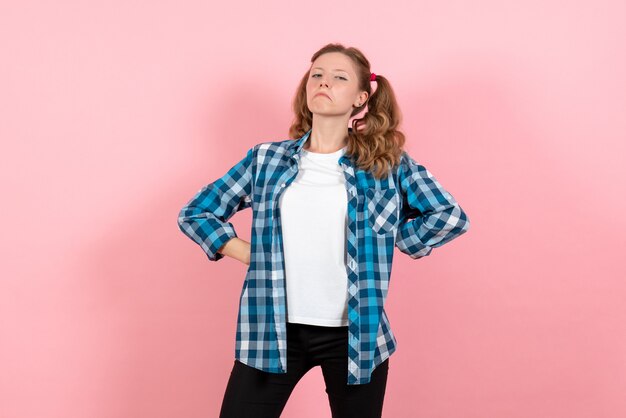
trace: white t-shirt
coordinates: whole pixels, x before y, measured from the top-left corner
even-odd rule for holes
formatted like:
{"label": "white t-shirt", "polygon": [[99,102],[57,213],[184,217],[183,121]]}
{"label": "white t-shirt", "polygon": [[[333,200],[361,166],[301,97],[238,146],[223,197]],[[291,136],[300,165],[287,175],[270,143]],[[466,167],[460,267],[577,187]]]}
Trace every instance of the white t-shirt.
{"label": "white t-shirt", "polygon": [[344,154],[347,146],[335,152],[326,154],[312,152],[302,149],[297,176],[282,194],[279,200],[286,274],[287,322],[327,326],[347,326],[348,279],[346,270],[345,245],[347,214],[347,195],[343,170],[337,161]]}

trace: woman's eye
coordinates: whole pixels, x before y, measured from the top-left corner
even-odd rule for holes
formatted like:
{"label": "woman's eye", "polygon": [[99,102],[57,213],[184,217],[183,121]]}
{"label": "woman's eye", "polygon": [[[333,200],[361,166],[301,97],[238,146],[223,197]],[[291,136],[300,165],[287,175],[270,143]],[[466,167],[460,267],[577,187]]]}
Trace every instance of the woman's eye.
{"label": "woman's eye", "polygon": [[[342,76],[336,76],[339,78],[343,80],[346,80],[347,82],[347,78],[346,78]],[[321,76],[321,74],[314,74],[310,77],[315,78],[317,76]]]}

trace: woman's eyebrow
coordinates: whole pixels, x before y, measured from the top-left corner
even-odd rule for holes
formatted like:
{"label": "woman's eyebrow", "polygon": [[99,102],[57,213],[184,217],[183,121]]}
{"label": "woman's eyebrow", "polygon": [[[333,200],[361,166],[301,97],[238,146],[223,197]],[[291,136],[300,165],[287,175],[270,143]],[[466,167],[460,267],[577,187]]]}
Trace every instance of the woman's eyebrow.
{"label": "woman's eyebrow", "polygon": [[[348,73],[347,72],[347,71],[342,69],[334,69],[331,71],[340,71]],[[318,69],[323,70],[323,68],[319,67],[315,67],[311,69]]]}

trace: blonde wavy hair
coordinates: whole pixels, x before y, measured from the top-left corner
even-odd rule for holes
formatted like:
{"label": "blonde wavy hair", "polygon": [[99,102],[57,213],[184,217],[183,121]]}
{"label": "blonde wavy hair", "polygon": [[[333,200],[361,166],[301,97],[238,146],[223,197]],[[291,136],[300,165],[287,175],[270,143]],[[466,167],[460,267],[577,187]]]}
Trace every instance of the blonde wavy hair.
{"label": "blonde wavy hair", "polygon": [[[345,155],[350,158],[358,168],[369,171],[378,179],[385,178],[389,169],[395,167],[399,164],[405,141],[405,135],[398,129],[402,116],[389,80],[377,73],[376,78],[377,87],[373,95],[370,80],[371,71],[369,62],[361,51],[353,47],[346,47],[339,43],[329,43],[314,53],[311,59],[311,65],[320,55],[331,52],[338,52],[342,53],[351,59],[356,70],[360,90],[368,92],[368,100],[359,107],[355,107],[352,112],[351,117],[361,112],[367,104],[368,110],[363,117],[352,121],[352,130],[348,130],[348,142]],[[312,113],[307,106],[306,87],[310,71],[310,67],[301,80],[292,103],[295,116],[289,131],[290,138],[299,138],[312,128]]]}

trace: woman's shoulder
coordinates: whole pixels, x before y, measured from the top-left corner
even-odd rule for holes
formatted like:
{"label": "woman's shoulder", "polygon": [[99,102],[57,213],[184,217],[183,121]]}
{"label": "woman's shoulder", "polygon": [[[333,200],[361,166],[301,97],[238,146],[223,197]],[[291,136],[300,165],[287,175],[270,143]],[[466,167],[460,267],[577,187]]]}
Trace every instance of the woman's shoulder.
{"label": "woman's shoulder", "polygon": [[401,181],[407,178],[416,177],[416,176],[423,177],[427,177],[431,176],[431,174],[422,162],[417,161],[409,152],[404,149],[402,149],[399,162],[396,166],[395,174]]}
{"label": "woman's shoulder", "polygon": [[282,148],[285,148],[291,145],[296,143],[297,139],[278,139],[280,140],[265,141],[259,142],[253,147],[257,149]]}
{"label": "woman's shoulder", "polygon": [[253,145],[251,149],[255,155],[261,155],[266,156],[270,154],[278,156],[291,149],[296,146],[298,139],[279,139],[277,140],[268,140],[259,142]]}

